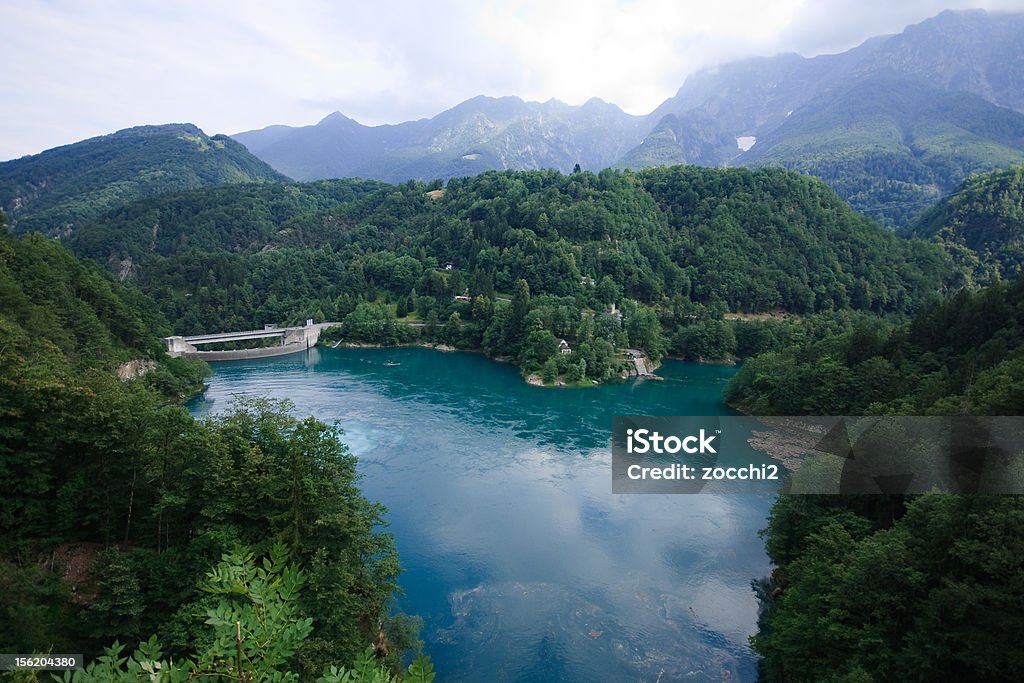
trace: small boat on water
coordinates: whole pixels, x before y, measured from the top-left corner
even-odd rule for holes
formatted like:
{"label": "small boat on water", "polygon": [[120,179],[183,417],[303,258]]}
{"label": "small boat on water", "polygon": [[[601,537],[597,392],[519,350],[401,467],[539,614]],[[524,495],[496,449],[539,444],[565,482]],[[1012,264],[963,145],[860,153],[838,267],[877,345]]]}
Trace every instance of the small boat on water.
{"label": "small boat on water", "polygon": [[386,362],[385,361],[384,366],[389,367],[398,366],[401,364],[398,362]]}

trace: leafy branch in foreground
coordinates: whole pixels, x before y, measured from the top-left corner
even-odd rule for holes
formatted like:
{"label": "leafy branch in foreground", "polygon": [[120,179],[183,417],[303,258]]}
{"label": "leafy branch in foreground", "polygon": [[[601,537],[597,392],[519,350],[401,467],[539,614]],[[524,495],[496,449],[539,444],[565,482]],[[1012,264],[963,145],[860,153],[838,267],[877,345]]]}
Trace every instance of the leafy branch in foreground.
{"label": "leafy branch in foreground", "polygon": [[[300,617],[299,596],[305,580],[302,571],[290,563],[286,546],[278,544],[259,563],[251,551],[241,550],[225,554],[222,560],[208,575],[203,590],[220,598],[216,606],[208,610],[205,623],[213,628],[213,637],[207,648],[192,659],[177,661],[165,659],[156,635],[141,643],[131,656],[123,655],[124,646],[117,642],[105,649],[105,654],[84,669],[66,673],[54,679],[68,683],[86,683],[144,681],[155,683],[179,683],[196,680],[219,682],[237,681],[244,682],[291,683],[299,681],[299,675],[289,670],[288,660],[312,630],[312,619]],[[316,683],[394,683],[398,681],[374,655],[370,646],[356,660],[351,668],[330,666]],[[419,683],[431,683],[435,676],[429,657],[421,655],[407,668],[403,680]]]}

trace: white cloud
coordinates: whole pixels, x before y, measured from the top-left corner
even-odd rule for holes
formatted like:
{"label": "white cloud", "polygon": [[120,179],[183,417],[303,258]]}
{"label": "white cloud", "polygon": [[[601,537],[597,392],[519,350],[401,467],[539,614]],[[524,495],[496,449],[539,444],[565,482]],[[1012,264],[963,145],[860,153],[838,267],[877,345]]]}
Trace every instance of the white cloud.
{"label": "white cloud", "polygon": [[276,123],[311,124],[335,108],[369,125],[431,116],[477,94],[514,95],[542,100],[554,97],[575,104],[597,95],[633,113],[646,113],[673,94],[694,69],[756,54],[796,51],[806,55],[845,49],[874,34],[898,31],[949,6],[1024,10],[1024,0],[911,1],[781,0],[723,0],[716,3],[663,0],[520,0],[439,0],[431,4],[381,0],[370,3],[293,0],[286,5],[264,2],[118,0],[109,2],[1,0],[4,21],[0,23],[0,132],[0,158],[8,158],[133,125],[190,120],[210,132],[234,132]]}
{"label": "white cloud", "polygon": [[720,60],[731,52],[754,50],[786,25],[803,0],[777,0],[771,3],[742,0],[727,3],[677,2],[670,0],[636,0],[627,3],[599,0],[584,5],[566,0],[530,0],[516,4],[495,4],[484,16],[484,29],[515,51],[524,69],[532,76],[526,96],[535,99],[554,97],[578,104],[595,95],[616,103],[632,113],[647,114],[677,89],[690,71]]}
{"label": "white cloud", "polygon": [[1024,0],[948,0],[938,3],[933,0],[862,0],[852,7],[848,0],[815,0],[806,4],[789,25],[776,36],[776,44],[779,48],[809,56],[825,53],[837,53],[854,47],[871,36],[897,33],[910,24],[917,23],[946,9],[985,9],[991,11],[1024,11]]}

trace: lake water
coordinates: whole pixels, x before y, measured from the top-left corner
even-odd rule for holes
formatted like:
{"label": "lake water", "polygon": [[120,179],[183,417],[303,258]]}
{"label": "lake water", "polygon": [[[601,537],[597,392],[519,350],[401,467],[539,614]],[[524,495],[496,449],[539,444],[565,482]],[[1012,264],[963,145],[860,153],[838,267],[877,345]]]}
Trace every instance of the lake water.
{"label": "lake water", "polygon": [[291,357],[216,364],[205,396],[189,405],[196,415],[227,410],[234,394],[292,399],[298,413],[341,424],[346,444],[358,456],[364,494],[385,504],[403,565],[401,608],[424,618],[423,639],[441,680],[564,681],[753,681],[757,670],[746,640],[755,630],[757,607],[749,582],[770,572],[758,531],[764,525],[772,497],[764,495],[612,495],[611,489],[610,423],[612,415],[734,415],[720,400],[733,367],[668,362],[658,371],[667,381],[627,381],[585,389],[538,388],[525,385],[514,367],[473,354],[404,349],[319,349]]}

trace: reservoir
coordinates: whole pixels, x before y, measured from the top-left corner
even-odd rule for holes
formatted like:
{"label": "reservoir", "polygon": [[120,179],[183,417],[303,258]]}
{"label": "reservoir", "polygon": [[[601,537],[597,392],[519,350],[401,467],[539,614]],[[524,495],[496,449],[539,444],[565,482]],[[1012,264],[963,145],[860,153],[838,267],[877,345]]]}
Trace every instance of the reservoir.
{"label": "reservoir", "polygon": [[424,619],[422,638],[442,681],[755,681],[757,663],[746,642],[756,629],[757,605],[750,583],[771,571],[758,531],[764,527],[772,496],[748,494],[612,495],[610,438],[612,415],[734,415],[721,401],[722,389],[735,368],[668,361],[657,371],[666,381],[624,381],[583,389],[533,387],[524,383],[515,367],[471,353],[445,353],[422,348],[338,349],[268,359],[214,364],[207,392],[188,406],[197,417],[227,410],[235,394],[291,399],[298,414],[341,425],[346,445],[358,456],[364,495],[385,505],[404,570],[399,608]]}

